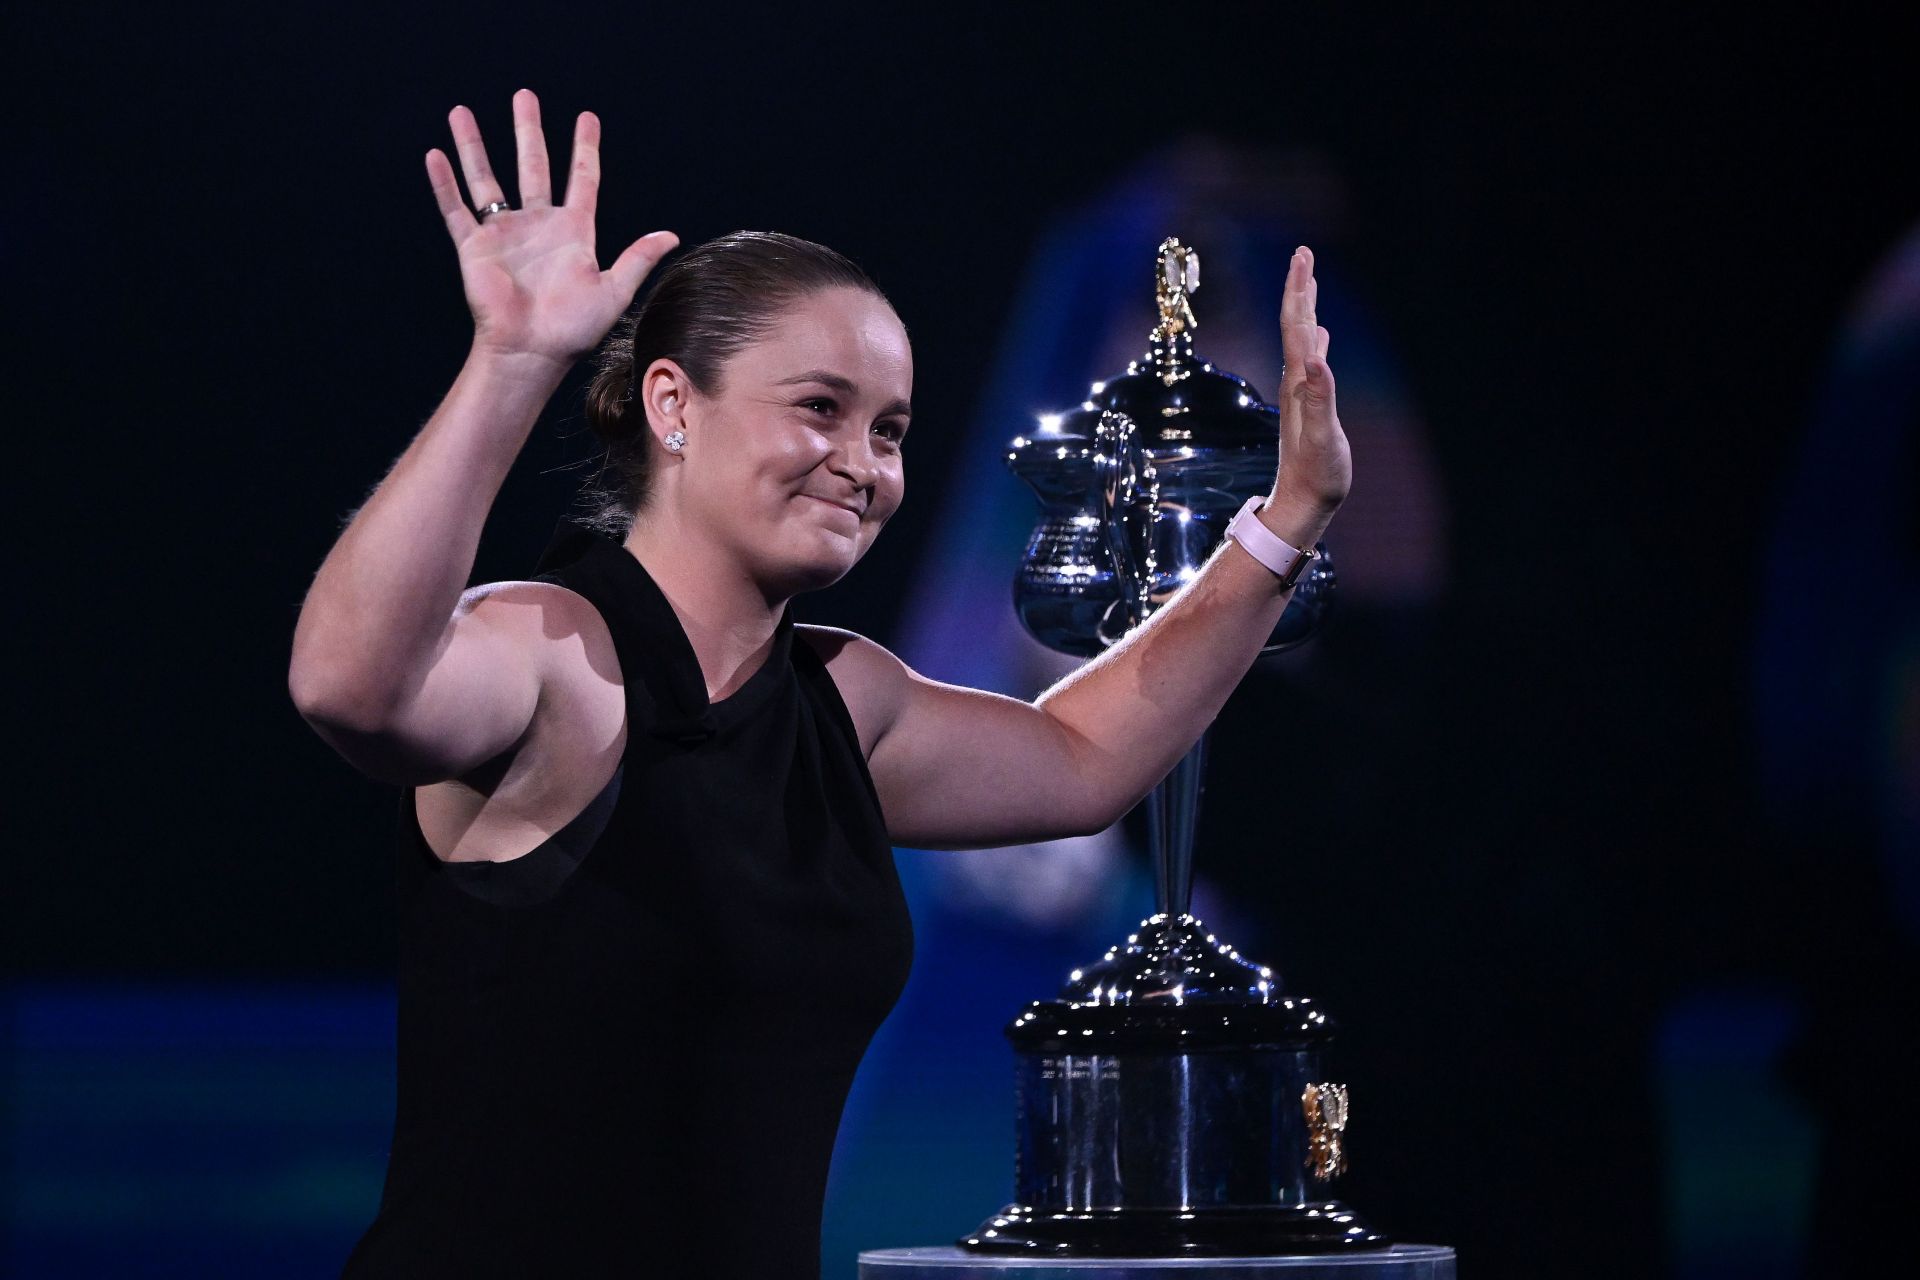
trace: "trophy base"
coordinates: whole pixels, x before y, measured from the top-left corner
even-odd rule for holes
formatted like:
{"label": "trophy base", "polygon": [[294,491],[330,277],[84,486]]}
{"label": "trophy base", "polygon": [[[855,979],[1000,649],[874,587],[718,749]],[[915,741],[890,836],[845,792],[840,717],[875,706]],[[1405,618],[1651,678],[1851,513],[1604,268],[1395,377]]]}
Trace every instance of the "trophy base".
{"label": "trophy base", "polygon": [[1046,1211],[1019,1204],[1008,1205],[956,1244],[973,1252],[1119,1257],[1195,1256],[1220,1257],[1342,1253],[1389,1247],[1391,1239],[1373,1229],[1339,1201],[1299,1205],[1204,1209],[1140,1208],[1075,1211]]}

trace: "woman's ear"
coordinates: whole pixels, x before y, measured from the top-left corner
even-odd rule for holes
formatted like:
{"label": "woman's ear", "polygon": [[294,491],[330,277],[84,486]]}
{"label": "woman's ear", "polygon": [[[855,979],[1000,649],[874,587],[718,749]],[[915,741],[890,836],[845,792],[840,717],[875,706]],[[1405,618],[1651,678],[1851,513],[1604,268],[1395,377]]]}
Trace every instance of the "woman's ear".
{"label": "woman's ear", "polygon": [[671,360],[661,358],[652,362],[644,372],[635,398],[644,406],[649,430],[657,442],[662,442],[669,432],[686,430],[684,413],[692,391],[691,383],[682,368]]}

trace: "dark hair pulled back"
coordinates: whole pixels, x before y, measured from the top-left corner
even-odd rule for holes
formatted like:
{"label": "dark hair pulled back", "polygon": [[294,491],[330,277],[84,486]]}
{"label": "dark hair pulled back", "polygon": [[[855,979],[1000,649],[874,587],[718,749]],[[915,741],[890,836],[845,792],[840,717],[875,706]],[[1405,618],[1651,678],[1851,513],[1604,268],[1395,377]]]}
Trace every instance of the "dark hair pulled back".
{"label": "dark hair pulled back", "polygon": [[643,404],[634,398],[635,381],[654,360],[665,358],[678,364],[701,395],[719,395],[727,360],[772,329],[787,306],[819,290],[841,286],[859,288],[885,300],[885,294],[856,263],[826,246],[784,233],[741,230],[704,242],[682,255],[656,277],[648,293],[617,323],[599,353],[596,373],[586,392],[586,419],[606,450],[603,464],[583,494],[592,526],[622,537],[651,492],[650,445]]}

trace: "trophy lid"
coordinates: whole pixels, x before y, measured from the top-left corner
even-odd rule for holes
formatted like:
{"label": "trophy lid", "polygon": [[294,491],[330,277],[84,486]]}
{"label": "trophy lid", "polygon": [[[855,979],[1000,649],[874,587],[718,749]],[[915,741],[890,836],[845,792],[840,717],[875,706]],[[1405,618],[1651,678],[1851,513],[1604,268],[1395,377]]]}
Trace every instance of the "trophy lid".
{"label": "trophy lid", "polygon": [[1062,460],[1097,446],[1096,429],[1104,412],[1122,413],[1134,422],[1137,445],[1172,463],[1203,450],[1259,450],[1270,460],[1278,456],[1279,414],[1249,382],[1195,355],[1192,335],[1198,326],[1191,300],[1200,283],[1199,254],[1171,236],[1159,245],[1155,278],[1159,323],[1150,331],[1148,349],[1121,374],[1092,384],[1085,399],[1075,408],[1042,417],[1039,432],[1014,439],[1008,460],[1014,471],[1057,470]]}

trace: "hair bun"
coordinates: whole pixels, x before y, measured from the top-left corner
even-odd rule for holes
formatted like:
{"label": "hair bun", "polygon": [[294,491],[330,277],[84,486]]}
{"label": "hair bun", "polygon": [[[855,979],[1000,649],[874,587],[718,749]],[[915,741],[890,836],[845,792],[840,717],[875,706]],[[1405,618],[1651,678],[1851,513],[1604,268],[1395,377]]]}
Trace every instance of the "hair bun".
{"label": "hair bun", "polygon": [[594,377],[586,392],[585,409],[589,425],[604,446],[611,447],[628,439],[633,429],[627,412],[632,401],[631,366],[630,361],[608,361]]}

